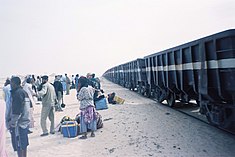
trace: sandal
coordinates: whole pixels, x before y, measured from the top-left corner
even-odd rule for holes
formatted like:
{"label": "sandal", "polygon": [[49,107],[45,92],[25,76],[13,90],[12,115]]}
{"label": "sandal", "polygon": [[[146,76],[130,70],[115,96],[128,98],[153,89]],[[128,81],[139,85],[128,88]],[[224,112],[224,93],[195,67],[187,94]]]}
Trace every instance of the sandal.
{"label": "sandal", "polygon": [[95,137],[95,133],[93,131],[91,134],[91,137]]}
{"label": "sandal", "polygon": [[88,136],[84,135],[80,137],[78,138],[80,139],[87,139],[87,137]]}

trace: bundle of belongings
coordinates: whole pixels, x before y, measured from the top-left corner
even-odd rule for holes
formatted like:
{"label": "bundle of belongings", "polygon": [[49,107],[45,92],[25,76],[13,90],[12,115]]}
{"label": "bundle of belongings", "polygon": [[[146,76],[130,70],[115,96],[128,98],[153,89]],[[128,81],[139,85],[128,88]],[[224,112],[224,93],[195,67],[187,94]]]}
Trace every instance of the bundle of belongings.
{"label": "bundle of belongings", "polygon": [[114,92],[109,94],[108,95],[108,102],[111,104],[122,104],[126,101],[120,97],[116,96],[116,93]]}
{"label": "bundle of belongings", "polygon": [[[103,127],[103,125],[102,116],[97,112],[95,112],[96,116],[95,114],[97,121],[97,129],[99,129]],[[80,114],[77,114],[75,118],[75,120],[79,125],[80,123]],[[89,128],[88,131],[90,131]]]}
{"label": "bundle of belongings", "polygon": [[96,90],[94,94],[94,101],[96,110],[99,110],[108,109],[107,101],[105,96],[104,95],[104,91],[102,90]]}
{"label": "bundle of belongings", "polygon": [[[63,138],[64,137],[72,138],[77,136],[80,135],[80,114],[77,114],[75,118],[76,119],[73,119],[68,116],[64,116],[61,120],[58,126],[56,127],[58,127],[58,131],[59,131],[63,134]],[[97,129],[99,129],[103,127],[103,124],[102,117],[97,111],[96,113],[97,125]],[[90,131],[89,128],[88,131]]]}
{"label": "bundle of belongings", "polygon": [[116,104],[117,103],[114,99],[115,95],[115,92],[108,94],[108,103],[112,104]]}

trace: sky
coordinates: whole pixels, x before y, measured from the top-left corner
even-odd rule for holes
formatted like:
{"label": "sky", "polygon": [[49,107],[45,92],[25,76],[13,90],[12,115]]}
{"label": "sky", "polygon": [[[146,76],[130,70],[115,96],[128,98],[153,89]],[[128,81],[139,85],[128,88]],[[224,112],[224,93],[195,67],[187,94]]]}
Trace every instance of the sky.
{"label": "sky", "polygon": [[31,74],[39,75],[50,74],[62,74],[66,73],[70,75],[75,74],[85,75],[89,72],[95,73],[97,77],[101,75],[110,68],[172,47],[195,40],[202,37],[226,30],[235,28],[235,0],[0,0],[0,77]]}

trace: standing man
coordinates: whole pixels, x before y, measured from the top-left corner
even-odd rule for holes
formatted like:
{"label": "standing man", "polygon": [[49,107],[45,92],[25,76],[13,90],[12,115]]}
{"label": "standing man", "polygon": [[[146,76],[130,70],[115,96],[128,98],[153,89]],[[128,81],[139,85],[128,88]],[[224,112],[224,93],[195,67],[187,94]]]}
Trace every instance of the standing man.
{"label": "standing man", "polygon": [[65,93],[66,89],[66,77],[63,75],[61,75],[61,81],[63,86],[63,90]]}
{"label": "standing man", "polygon": [[74,75],[72,75],[71,80],[71,85],[70,89],[75,89],[75,79]]}
{"label": "standing man", "polygon": [[76,74],[75,79],[75,88],[78,93],[78,84],[79,74]]}
{"label": "standing man", "polygon": [[42,97],[42,102],[41,119],[41,126],[43,133],[39,136],[47,136],[48,134],[48,130],[46,124],[47,117],[48,117],[51,123],[50,129],[50,133],[53,134],[55,133],[54,128],[54,106],[57,100],[56,99],[56,95],[55,91],[54,86],[49,83],[48,80],[48,76],[44,75],[46,76],[42,76],[42,89],[38,92],[38,96],[41,97]]}
{"label": "standing man", "polygon": [[10,116],[9,129],[11,134],[12,144],[14,151],[17,151],[18,157],[26,157],[27,155],[27,146],[29,145],[28,138],[28,129],[30,122],[29,114],[30,104],[30,100],[27,94],[20,85],[21,81],[19,77],[12,77],[11,80],[11,87],[12,107],[12,111]]}
{"label": "standing man", "polygon": [[60,77],[58,74],[56,77],[55,75],[54,85],[53,83],[54,86],[57,98],[58,102],[57,100],[57,105],[55,107],[55,111],[63,111],[61,107],[63,95],[63,87],[61,82],[60,81]]}
{"label": "standing man", "polygon": [[41,80],[39,76],[37,76],[37,78],[35,82],[36,89],[38,89],[41,83]]}
{"label": "standing man", "polygon": [[71,82],[68,76],[66,75],[68,74],[65,74],[66,80],[66,95],[69,95],[70,91],[70,84]]}

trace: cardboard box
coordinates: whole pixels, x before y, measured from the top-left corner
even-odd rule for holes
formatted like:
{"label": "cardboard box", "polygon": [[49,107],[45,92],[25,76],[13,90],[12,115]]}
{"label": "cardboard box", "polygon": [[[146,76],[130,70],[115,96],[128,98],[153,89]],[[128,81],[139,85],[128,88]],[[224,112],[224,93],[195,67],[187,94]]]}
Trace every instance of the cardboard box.
{"label": "cardboard box", "polygon": [[123,104],[125,100],[117,96],[115,96],[113,100],[117,102],[117,104]]}

